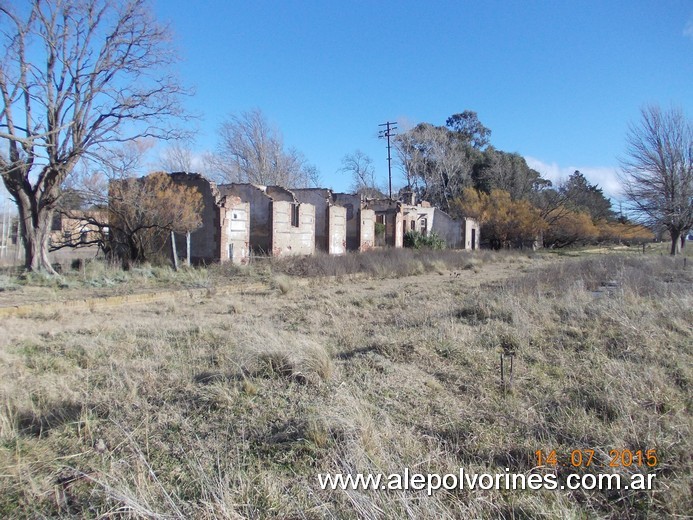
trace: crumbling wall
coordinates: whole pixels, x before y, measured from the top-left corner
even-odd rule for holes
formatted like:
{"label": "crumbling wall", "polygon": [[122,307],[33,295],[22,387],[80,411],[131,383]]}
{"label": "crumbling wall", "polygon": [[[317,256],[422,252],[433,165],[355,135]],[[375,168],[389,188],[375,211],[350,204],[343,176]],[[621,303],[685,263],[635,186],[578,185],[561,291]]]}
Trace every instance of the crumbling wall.
{"label": "crumbling wall", "polygon": [[234,196],[229,194],[223,199],[221,207],[221,213],[223,216],[221,220],[221,261],[229,261],[235,264],[246,264],[248,261],[250,241],[250,207],[249,203],[241,201],[240,197]]}
{"label": "crumbling wall", "polygon": [[462,248],[472,250],[479,249],[480,237],[480,224],[475,219],[469,218],[464,218],[462,221],[463,238],[462,239]]}
{"label": "crumbling wall", "polygon": [[234,184],[220,185],[221,194],[231,195],[239,197],[243,203],[249,203],[249,242],[251,250],[256,254],[272,254],[272,200],[265,192],[262,187],[244,183]]}
{"label": "crumbling wall", "polygon": [[257,186],[261,189],[273,200],[276,201],[297,202],[294,192],[283,187],[275,185],[270,185],[268,186]]}
{"label": "crumbling wall", "polygon": [[406,231],[415,231],[427,236],[432,231],[435,209],[428,206],[417,205],[419,206],[404,206],[403,210],[404,216],[406,219]]}
{"label": "crumbling wall", "polygon": [[462,239],[462,222],[455,220],[443,211],[433,207],[433,218],[431,227],[431,231],[436,233],[441,238],[445,241],[447,247],[453,249],[457,249],[463,246]]}
{"label": "crumbling wall", "polygon": [[431,206],[427,202],[423,202],[415,206],[407,205],[402,205],[403,220],[403,224],[402,228],[405,233],[415,230],[417,232],[427,235],[432,232],[436,233],[440,238],[444,240],[448,248],[458,248],[463,247],[463,223],[453,219],[450,215],[439,209]]}
{"label": "crumbling wall", "polygon": [[[331,205],[326,209],[327,213],[328,238],[329,242],[327,252],[331,255],[342,255],[346,253],[346,239],[347,223],[346,221],[347,211],[345,207]],[[318,220],[317,217],[318,211],[316,207],[316,224]]]}
{"label": "crumbling wall", "polygon": [[372,249],[375,245],[375,223],[376,219],[374,210],[364,208],[360,210],[360,216],[359,221],[360,225],[359,230],[358,245],[358,251],[366,251]]}
{"label": "crumbling wall", "polygon": [[331,245],[329,210],[330,206],[331,194],[330,190],[321,188],[308,188],[306,189],[295,189],[291,190],[298,202],[312,204],[315,208],[315,248],[320,251],[329,252]]}
{"label": "crumbling wall", "polygon": [[403,214],[399,211],[398,211],[392,215],[394,217],[393,221],[394,225],[394,242],[393,247],[399,248],[403,247],[404,240],[403,225]]}
{"label": "crumbling wall", "polygon": [[361,213],[363,206],[361,195],[357,194],[339,193],[333,193],[332,198],[335,203],[346,208],[346,247],[348,251],[359,251],[362,245],[361,238]]}
{"label": "crumbling wall", "polygon": [[96,241],[102,238],[102,234],[99,226],[92,223],[94,221],[101,223],[107,223],[108,213],[104,211],[94,211],[68,210],[65,214],[58,212],[54,213],[50,236],[50,245],[55,246],[69,245],[72,246],[82,243]]}
{"label": "crumbling wall", "polygon": [[[283,201],[271,201],[271,208],[272,220],[271,224],[272,232],[272,256],[297,255],[312,255],[315,250],[315,206],[306,203],[300,204]],[[298,209],[298,225],[294,225],[292,217],[295,205]]]}
{"label": "crumbling wall", "polygon": [[376,221],[385,224],[385,230],[384,237],[376,238],[376,244],[392,247],[403,247],[403,225],[404,217],[402,213],[402,206],[401,202],[388,199],[376,199],[368,201],[368,208],[375,211]]}

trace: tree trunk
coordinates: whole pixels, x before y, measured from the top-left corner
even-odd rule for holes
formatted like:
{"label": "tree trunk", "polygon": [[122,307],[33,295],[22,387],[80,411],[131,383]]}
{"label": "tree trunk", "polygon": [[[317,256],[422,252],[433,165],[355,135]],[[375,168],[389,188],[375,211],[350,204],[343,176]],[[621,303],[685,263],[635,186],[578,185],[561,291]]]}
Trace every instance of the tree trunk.
{"label": "tree trunk", "polygon": [[678,255],[681,251],[681,232],[677,230],[673,230],[669,229],[672,241],[670,253],[672,255]]}
{"label": "tree trunk", "polygon": [[143,248],[136,234],[132,233],[127,238],[128,254],[123,256],[122,262],[124,270],[130,270],[135,265],[144,261],[144,257]]}
{"label": "tree trunk", "polygon": [[20,232],[23,240],[25,252],[25,269],[34,272],[46,272],[50,274],[57,274],[53,268],[48,256],[49,242],[54,211],[52,208],[42,207],[25,194],[21,193],[17,200],[19,215]]}
{"label": "tree trunk", "polygon": [[683,252],[685,248],[688,231],[684,231],[681,235],[680,240],[680,252]]}

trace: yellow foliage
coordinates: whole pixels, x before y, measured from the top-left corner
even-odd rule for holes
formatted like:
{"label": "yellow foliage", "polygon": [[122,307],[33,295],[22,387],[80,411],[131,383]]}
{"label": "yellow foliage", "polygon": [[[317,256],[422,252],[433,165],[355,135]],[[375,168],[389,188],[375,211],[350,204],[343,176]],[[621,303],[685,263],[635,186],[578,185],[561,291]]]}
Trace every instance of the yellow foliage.
{"label": "yellow foliage", "polygon": [[550,212],[547,218],[551,223],[545,236],[545,242],[561,247],[578,242],[589,242],[595,240],[599,235],[599,231],[592,221],[591,217],[587,212],[570,210],[560,206]]}
{"label": "yellow foliage", "polygon": [[109,186],[109,226],[111,233],[111,241],[120,249],[124,248],[132,259],[143,260],[152,254],[161,250],[171,231],[182,233],[193,231],[202,225],[202,213],[203,204],[202,195],[197,188],[174,182],[170,176],[162,172],[156,172],[139,179],[130,178],[112,181]]}
{"label": "yellow foliage", "polygon": [[461,216],[474,218],[481,224],[486,224],[487,218],[486,209],[489,203],[489,195],[470,187],[463,189],[462,196],[451,201],[451,212],[456,215]]}
{"label": "yellow foliage", "polygon": [[156,172],[140,179],[126,179],[111,183],[109,194],[109,209],[111,213],[109,222],[115,223],[119,222],[131,228],[140,227],[154,227],[168,231],[183,232],[191,231],[201,226],[202,196],[198,189],[174,182],[168,174],[160,172]]}
{"label": "yellow foliage", "polygon": [[654,236],[651,230],[641,225],[617,222],[610,222],[603,220],[597,221],[597,226],[599,233],[599,240],[613,242],[644,242],[653,240]]}
{"label": "yellow foliage", "polygon": [[201,226],[202,222],[201,212],[202,208],[202,196],[198,189],[173,182],[170,176],[161,172],[157,172],[145,177],[145,190],[153,193],[156,206],[157,219],[162,223],[166,223],[171,230],[181,233],[191,231]]}
{"label": "yellow foliage", "polygon": [[471,188],[466,188],[461,197],[452,202],[453,210],[458,214],[477,219],[484,228],[484,234],[498,247],[507,245],[512,242],[534,241],[537,237],[546,227],[546,223],[541,217],[540,210],[525,200],[513,201],[507,191],[495,189],[489,194],[475,190]]}

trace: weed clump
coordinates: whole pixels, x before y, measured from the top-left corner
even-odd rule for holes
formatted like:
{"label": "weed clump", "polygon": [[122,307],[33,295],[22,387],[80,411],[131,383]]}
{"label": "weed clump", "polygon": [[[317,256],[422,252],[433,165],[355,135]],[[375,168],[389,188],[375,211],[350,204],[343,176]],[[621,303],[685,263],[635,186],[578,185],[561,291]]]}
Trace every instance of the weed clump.
{"label": "weed clump", "polygon": [[282,275],[275,275],[272,280],[272,287],[277,290],[283,295],[290,293],[293,287],[291,280],[288,276]]}
{"label": "weed clump", "polygon": [[235,349],[237,362],[242,377],[253,377],[290,380],[303,384],[318,385],[330,381],[334,375],[335,369],[331,356],[323,346],[309,338],[271,330],[267,326],[265,330],[250,330],[242,328],[237,339],[238,343]]}
{"label": "weed clump", "polygon": [[404,242],[404,247],[419,249],[441,250],[446,248],[445,240],[440,237],[437,233],[433,232],[425,235],[417,231],[408,231],[404,236],[403,240]]}

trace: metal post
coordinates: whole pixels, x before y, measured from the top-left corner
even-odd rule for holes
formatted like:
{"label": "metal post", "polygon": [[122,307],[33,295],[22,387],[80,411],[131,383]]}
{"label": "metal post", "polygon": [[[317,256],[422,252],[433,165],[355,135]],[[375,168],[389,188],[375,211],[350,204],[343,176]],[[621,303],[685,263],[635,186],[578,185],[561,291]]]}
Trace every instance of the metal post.
{"label": "metal post", "polygon": [[500,365],[501,385],[504,392],[505,390],[504,369],[504,356],[502,352],[500,354]]}
{"label": "metal post", "polygon": [[175,235],[173,231],[172,230],[170,235],[171,241],[171,249],[172,259],[175,272],[176,271],[178,271],[178,259],[175,239]]}
{"label": "metal post", "polygon": [[192,266],[191,265],[191,232],[187,230],[186,237],[186,250],[187,254],[186,261],[188,267]]}

